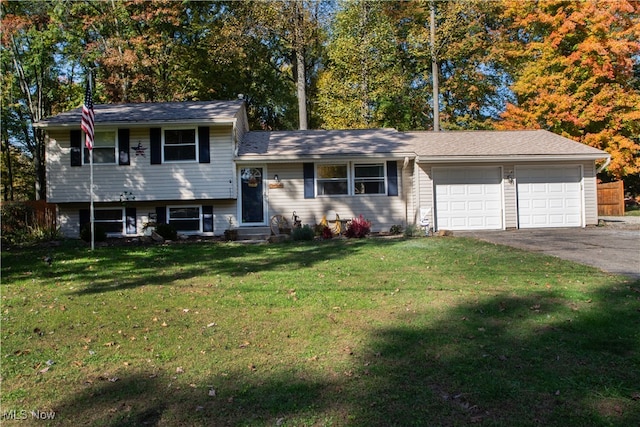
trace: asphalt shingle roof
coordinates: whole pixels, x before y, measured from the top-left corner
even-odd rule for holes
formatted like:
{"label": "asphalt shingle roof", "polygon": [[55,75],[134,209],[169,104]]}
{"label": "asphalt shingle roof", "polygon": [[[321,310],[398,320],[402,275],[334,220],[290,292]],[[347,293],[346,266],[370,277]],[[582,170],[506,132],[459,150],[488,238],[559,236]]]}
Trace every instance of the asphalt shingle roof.
{"label": "asphalt shingle roof", "polygon": [[[124,123],[185,122],[202,122],[218,120],[233,119],[245,103],[241,99],[231,101],[203,101],[181,102],[147,103],[112,104],[94,104],[95,124]],[[47,126],[79,125],[81,118],[81,107],[50,117],[39,123]]]}
{"label": "asphalt shingle roof", "polygon": [[596,149],[544,130],[500,131],[451,131],[431,132],[427,131],[399,132],[393,129],[373,129],[369,130],[319,130],[297,131],[253,132],[245,133],[237,154],[242,158],[257,156],[264,158],[291,158],[333,155],[373,155],[377,154],[400,155],[415,154],[421,159],[456,158],[478,158],[518,156],[547,156],[570,155],[599,158],[608,156],[603,151]]}
{"label": "asphalt shingle roof", "polygon": [[410,139],[406,134],[393,129],[357,129],[355,130],[307,130],[285,131],[255,131],[246,133],[243,138],[238,151],[238,156],[254,156],[284,158],[293,158],[303,156],[352,155],[398,154],[403,155],[411,150]]}
{"label": "asphalt shingle roof", "polygon": [[418,156],[423,157],[474,156],[525,156],[568,155],[599,155],[606,158],[606,153],[597,149],[561,136],[545,130],[516,130],[512,131],[464,131],[422,132],[406,132],[413,141],[413,150]]}

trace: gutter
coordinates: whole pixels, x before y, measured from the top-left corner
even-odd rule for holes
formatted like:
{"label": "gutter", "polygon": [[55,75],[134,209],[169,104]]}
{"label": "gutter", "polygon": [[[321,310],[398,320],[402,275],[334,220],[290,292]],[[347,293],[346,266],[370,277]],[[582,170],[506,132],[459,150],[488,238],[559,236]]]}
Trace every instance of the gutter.
{"label": "gutter", "polygon": [[568,161],[597,160],[609,157],[608,156],[599,154],[576,153],[572,154],[553,155],[549,154],[545,155],[503,155],[481,156],[438,156],[418,157],[416,162],[421,163],[437,164],[440,163],[503,163],[507,161]]}

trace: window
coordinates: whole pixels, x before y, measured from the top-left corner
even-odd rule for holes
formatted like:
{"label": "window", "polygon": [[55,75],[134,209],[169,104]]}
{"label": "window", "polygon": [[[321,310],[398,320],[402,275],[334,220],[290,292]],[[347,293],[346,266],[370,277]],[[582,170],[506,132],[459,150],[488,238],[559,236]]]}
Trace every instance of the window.
{"label": "window", "polygon": [[383,164],[354,164],[354,194],[385,194],[385,172]]}
{"label": "window", "polygon": [[181,206],[179,207],[168,207],[168,223],[175,227],[177,231],[186,233],[193,232],[201,232],[201,221],[200,206]]}
{"label": "window", "polygon": [[164,146],[163,151],[164,157],[164,161],[197,161],[197,151],[196,128],[193,129],[166,129],[164,132]]}
{"label": "window", "polygon": [[348,169],[347,164],[319,164],[317,167],[317,177],[316,182],[318,195],[344,195],[348,194]]}
{"label": "window", "polygon": [[[110,131],[97,131],[94,133],[93,160],[94,164],[116,164],[116,136],[117,134],[115,130]],[[85,146],[84,151],[84,163],[89,164],[90,162],[89,151]]]}
{"label": "window", "polygon": [[100,226],[107,234],[123,234],[124,228],[125,213],[123,208],[113,208],[111,209],[96,209],[94,212],[94,222],[96,226]]}

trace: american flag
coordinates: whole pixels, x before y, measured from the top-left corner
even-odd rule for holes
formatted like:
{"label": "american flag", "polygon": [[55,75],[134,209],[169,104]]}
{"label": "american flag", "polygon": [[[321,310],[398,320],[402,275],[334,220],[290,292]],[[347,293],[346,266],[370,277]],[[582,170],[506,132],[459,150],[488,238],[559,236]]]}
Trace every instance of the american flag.
{"label": "american flag", "polygon": [[87,81],[84,104],[82,108],[82,112],[81,127],[85,133],[86,139],[85,143],[88,150],[92,150],[94,143],[94,114],[91,84],[90,80],[91,76],[90,75]]}

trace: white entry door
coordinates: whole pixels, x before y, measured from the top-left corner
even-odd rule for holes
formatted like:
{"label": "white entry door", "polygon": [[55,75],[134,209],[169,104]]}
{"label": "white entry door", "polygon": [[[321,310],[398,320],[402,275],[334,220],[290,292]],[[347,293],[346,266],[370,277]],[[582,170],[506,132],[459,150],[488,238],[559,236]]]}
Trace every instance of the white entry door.
{"label": "white entry door", "polygon": [[555,167],[543,166],[516,167],[518,211],[519,228],[577,227],[583,226],[582,213],[582,170],[580,166],[559,166]]}
{"label": "white entry door", "polygon": [[472,167],[464,168],[458,167],[456,168],[433,168],[433,175],[435,194],[436,216],[436,228],[440,230],[487,230],[503,228],[503,205],[501,167]]}

